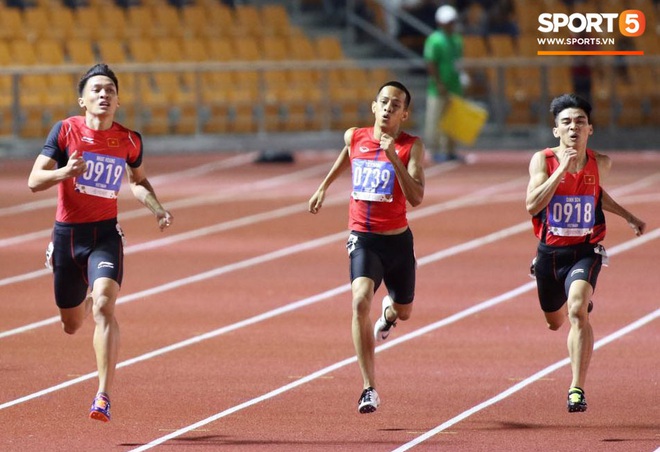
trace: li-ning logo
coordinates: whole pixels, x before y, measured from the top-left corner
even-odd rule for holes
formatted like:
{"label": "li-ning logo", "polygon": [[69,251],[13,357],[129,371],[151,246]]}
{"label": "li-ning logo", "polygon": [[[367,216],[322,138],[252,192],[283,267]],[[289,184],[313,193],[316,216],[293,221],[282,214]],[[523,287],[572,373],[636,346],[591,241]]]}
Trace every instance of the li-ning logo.
{"label": "li-ning logo", "polygon": [[110,262],[104,261],[103,261],[99,263],[97,267],[98,269],[105,268],[114,268],[114,264]]}
{"label": "li-ning logo", "polygon": [[572,277],[576,275],[577,274],[583,274],[585,272],[584,269],[577,269],[573,271],[572,271],[570,276]]}
{"label": "li-ning logo", "polygon": [[545,33],[556,33],[561,29],[565,27],[573,33],[579,33],[583,32],[590,33],[596,32],[601,33],[605,32],[610,33],[615,33],[614,24],[618,17],[618,30],[623,36],[630,37],[635,37],[640,36],[644,33],[646,25],[646,19],[644,13],[638,10],[626,10],[620,13],[574,13],[569,15],[562,13],[543,13],[539,15],[538,20],[539,24],[538,31]]}

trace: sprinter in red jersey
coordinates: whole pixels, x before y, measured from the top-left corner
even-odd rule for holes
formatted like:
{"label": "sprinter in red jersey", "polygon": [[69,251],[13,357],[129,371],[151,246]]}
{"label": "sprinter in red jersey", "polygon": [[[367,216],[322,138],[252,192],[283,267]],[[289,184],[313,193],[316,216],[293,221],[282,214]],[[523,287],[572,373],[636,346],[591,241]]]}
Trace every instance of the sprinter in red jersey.
{"label": "sprinter in red jersey", "polygon": [[554,136],[559,139],[559,146],[534,153],[529,166],[530,177],[526,199],[526,208],[531,215],[535,234],[540,240],[531,273],[536,277],[539,301],[550,330],[558,330],[568,316],[571,325],[567,340],[572,372],[572,380],[568,395],[567,407],[569,412],[581,412],[587,409],[584,386],[594,344],[593,334],[588,315],[593,305],[591,300],[601,267],[606,261],[606,252],[601,244],[606,232],[604,210],[623,217],[638,236],[644,232],[645,223],[614,201],[600,184],[611,168],[611,158],[587,148],[587,141],[593,130],[590,120],[591,106],[587,101],[573,94],[565,94],[552,100],[550,109],[555,119]]}
{"label": "sprinter in red jersey", "polygon": [[116,368],[119,339],[119,328],[114,314],[114,310],[123,275],[123,234],[117,222],[117,198],[125,171],[133,195],[154,213],[161,231],[171,225],[172,215],[163,208],[147,178],[142,164],[143,152],[141,136],[113,121],[118,107],[118,81],[113,71],[105,64],[96,64],[78,81],[79,104],[85,111],[85,116],[71,117],[55,123],[33,167],[27,184],[34,193],[58,185],[58,202],[52,241],[47,252],[47,265],[53,269],[55,298],[64,331],[71,335],[81,327],[87,315],[92,312],[96,324],[93,341],[99,376],[99,387],[89,413],[90,418],[106,422],[110,420],[110,394]]}
{"label": "sprinter in red jersey", "polygon": [[[425,182],[423,169],[424,149],[421,140],[400,130],[402,123],[408,118],[411,95],[401,82],[390,81],[380,88],[371,106],[376,120],[373,127],[348,129],[344,135],[345,145],[330,171],[309,201],[309,212],[317,214],[322,205],[328,188],[341,173],[350,167],[352,171],[352,190],[349,212],[349,237],[346,245],[349,253],[353,311],[352,322],[352,336],[363,380],[363,389],[358,404],[358,411],[363,414],[375,411],[381,402],[376,391],[374,354],[375,342],[385,340],[398,320],[407,320],[410,316],[414,297],[416,266],[412,236],[406,216],[406,201],[415,207],[422,202]],[[384,297],[380,316],[373,327],[370,317],[372,299],[382,281],[389,293]]]}

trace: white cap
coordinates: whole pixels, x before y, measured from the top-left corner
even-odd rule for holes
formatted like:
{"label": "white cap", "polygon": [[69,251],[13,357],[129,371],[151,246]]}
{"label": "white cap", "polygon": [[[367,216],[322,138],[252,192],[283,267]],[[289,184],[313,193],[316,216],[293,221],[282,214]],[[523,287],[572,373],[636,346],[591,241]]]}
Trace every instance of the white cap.
{"label": "white cap", "polygon": [[458,19],[458,14],[455,8],[449,5],[444,5],[439,7],[436,11],[435,15],[435,19],[437,23],[444,25],[454,21]]}

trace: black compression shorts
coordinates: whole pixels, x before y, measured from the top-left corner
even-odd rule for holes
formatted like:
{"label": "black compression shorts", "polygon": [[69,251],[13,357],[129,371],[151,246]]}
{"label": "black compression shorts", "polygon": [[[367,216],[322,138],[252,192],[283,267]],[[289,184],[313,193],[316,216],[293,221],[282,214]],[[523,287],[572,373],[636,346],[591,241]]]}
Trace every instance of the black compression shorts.
{"label": "black compression shorts", "polygon": [[416,261],[414,253],[412,230],[408,229],[402,233],[397,235],[384,235],[352,231],[350,234],[346,245],[350,256],[350,274],[351,282],[359,277],[367,277],[373,280],[375,284],[374,291],[384,282],[390,296],[396,303],[407,304],[413,302],[415,291],[416,267]]}
{"label": "black compression shorts", "polygon": [[121,285],[123,274],[123,235],[116,219],[98,222],[77,224],[56,222],[53,231],[53,265],[55,300],[58,308],[73,308],[83,302],[87,294],[88,287],[92,287],[95,280],[102,277],[106,277],[112,279]]}
{"label": "black compression shorts", "polygon": [[602,265],[602,255],[595,252],[596,244],[584,244],[562,247],[557,247],[539,244],[534,269],[534,274],[536,278],[539,301],[544,312],[554,312],[558,310],[566,303],[570,286],[575,280],[583,280],[588,282],[595,291],[598,276]]}

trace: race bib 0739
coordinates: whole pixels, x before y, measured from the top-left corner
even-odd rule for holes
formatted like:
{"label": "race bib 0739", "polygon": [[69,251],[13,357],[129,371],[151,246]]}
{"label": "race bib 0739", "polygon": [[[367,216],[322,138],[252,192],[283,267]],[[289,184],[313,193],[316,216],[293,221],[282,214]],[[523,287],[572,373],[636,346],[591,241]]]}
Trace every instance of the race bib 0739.
{"label": "race bib 0739", "polygon": [[75,179],[75,188],[78,192],[90,195],[113,199],[117,198],[121,185],[123,175],[125,168],[125,159],[122,158],[87,152],[83,152],[82,156],[86,164],[86,172]]}
{"label": "race bib 0739", "polygon": [[395,179],[395,174],[393,166],[390,161],[381,161],[354,159],[352,163],[353,186],[352,197],[357,200],[383,202],[393,202],[393,191]]}
{"label": "race bib 0739", "polygon": [[548,208],[548,217],[549,231],[556,236],[584,236],[592,232],[595,221],[595,197],[590,195],[568,196],[556,195],[551,198]]}

